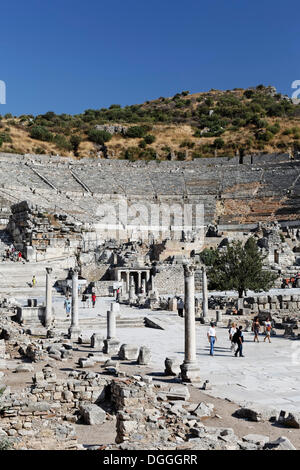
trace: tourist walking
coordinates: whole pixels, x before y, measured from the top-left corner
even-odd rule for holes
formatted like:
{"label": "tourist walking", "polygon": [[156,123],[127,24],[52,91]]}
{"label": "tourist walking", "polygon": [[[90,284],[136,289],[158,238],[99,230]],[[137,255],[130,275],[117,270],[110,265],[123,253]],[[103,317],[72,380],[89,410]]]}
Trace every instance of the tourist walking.
{"label": "tourist walking", "polygon": [[264,342],[265,342],[267,338],[269,342],[270,344],[271,342],[270,338],[272,327],[272,325],[269,317],[268,317],[266,322],[265,323],[265,335]]}
{"label": "tourist walking", "polygon": [[213,356],[214,354],[214,349],[215,341],[217,340],[216,333],[215,325],[212,321],[210,324],[210,327],[207,333],[207,335],[210,345],[210,355]]}
{"label": "tourist walking", "polygon": [[254,343],[255,341],[259,342],[258,336],[259,334],[260,328],[260,324],[257,316],[253,321],[252,328],[254,335]]}
{"label": "tourist walking", "polygon": [[183,301],[180,297],[177,304],[178,315],[181,317],[183,317],[184,302]]}
{"label": "tourist walking", "polygon": [[234,335],[233,340],[238,346],[238,347],[235,353],[235,358],[239,354],[240,357],[244,357],[243,352],[243,347],[244,337],[242,329],[242,326],[239,326],[239,327]]}
{"label": "tourist walking", "polygon": [[32,287],[35,287],[36,285],[36,279],[35,275],[33,275],[32,282]]}
{"label": "tourist walking", "polygon": [[71,309],[71,299],[70,301],[69,297],[66,297],[64,304],[65,309],[67,317],[71,316],[70,315]]}
{"label": "tourist walking", "polygon": [[231,347],[230,345],[231,352],[234,352],[235,348],[235,343],[233,341],[234,334],[235,334],[237,330],[237,326],[236,323],[233,322],[231,325],[231,327],[229,329],[229,339],[231,342]]}
{"label": "tourist walking", "polygon": [[96,299],[96,295],[94,292],[92,295],[92,303],[94,309],[95,307]]}

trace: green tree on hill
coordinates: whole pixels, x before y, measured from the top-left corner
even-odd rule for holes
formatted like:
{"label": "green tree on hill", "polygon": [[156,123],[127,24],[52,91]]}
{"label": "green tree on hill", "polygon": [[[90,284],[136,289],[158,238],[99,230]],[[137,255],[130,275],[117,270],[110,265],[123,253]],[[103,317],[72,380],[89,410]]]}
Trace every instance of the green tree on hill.
{"label": "green tree on hill", "polygon": [[81,142],[82,139],[81,138],[79,135],[72,135],[70,138],[70,143],[71,145],[75,156],[78,156],[78,152],[79,146]]}
{"label": "green tree on hill", "polygon": [[208,271],[208,276],[210,283],[210,288],[217,290],[237,290],[240,298],[249,289],[258,292],[262,290],[268,290],[274,285],[274,281],[277,279],[277,275],[262,268],[266,256],[261,253],[254,238],[250,237],[244,245],[239,241],[233,242],[227,246],[225,251],[214,250],[216,257]]}

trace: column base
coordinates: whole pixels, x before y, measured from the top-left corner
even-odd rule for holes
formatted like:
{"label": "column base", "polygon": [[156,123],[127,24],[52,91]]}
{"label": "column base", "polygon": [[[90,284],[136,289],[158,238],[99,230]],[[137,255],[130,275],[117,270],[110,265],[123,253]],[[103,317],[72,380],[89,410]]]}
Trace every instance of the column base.
{"label": "column base", "polygon": [[181,378],[183,382],[199,382],[200,380],[200,370],[199,366],[197,362],[187,363],[184,362],[180,367],[181,369]]}
{"label": "column base", "polygon": [[74,340],[74,339],[78,339],[78,337],[81,333],[81,329],[80,328],[76,326],[71,326],[68,331],[68,335],[69,339]]}
{"label": "column base", "polygon": [[103,353],[108,354],[116,354],[119,352],[120,346],[120,342],[115,338],[108,338],[110,339],[105,339],[104,342]]}

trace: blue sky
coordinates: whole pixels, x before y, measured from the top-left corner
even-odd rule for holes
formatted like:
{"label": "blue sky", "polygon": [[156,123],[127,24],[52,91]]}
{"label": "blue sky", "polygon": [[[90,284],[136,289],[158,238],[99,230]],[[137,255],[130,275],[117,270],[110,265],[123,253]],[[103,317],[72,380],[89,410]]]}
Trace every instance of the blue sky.
{"label": "blue sky", "polygon": [[25,0],[17,0],[1,3],[1,17],[0,79],[6,82],[6,105],[0,104],[0,113],[27,114],[39,114],[51,110],[57,113],[79,113],[89,108],[100,108],[115,104],[125,105],[139,103],[162,96],[171,96],[183,90],[192,92],[205,91],[212,88],[225,89],[253,86],[260,84],[273,85],[281,92],[292,95],[291,82],[300,78],[299,1],[258,0],[152,0],[148,2],[141,0]]}

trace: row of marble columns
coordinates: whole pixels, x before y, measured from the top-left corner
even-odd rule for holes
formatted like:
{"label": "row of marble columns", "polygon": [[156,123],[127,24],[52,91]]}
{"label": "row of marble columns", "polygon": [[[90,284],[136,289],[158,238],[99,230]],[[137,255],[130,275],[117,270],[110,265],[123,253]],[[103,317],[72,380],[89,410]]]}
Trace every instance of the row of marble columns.
{"label": "row of marble columns", "polygon": [[[185,356],[183,364],[181,366],[181,372],[182,380],[186,382],[192,382],[200,380],[200,370],[196,358],[196,341],[195,308],[195,266],[192,264],[184,264],[184,287],[185,309]],[[71,339],[76,337],[80,334],[78,310],[78,270],[74,269],[72,279],[72,298],[71,321],[71,325],[69,329],[69,336]],[[45,321],[45,326],[50,327],[52,320],[52,279],[51,281],[52,268],[46,268],[46,298]],[[116,338],[116,315],[115,308],[111,308],[107,313],[107,340],[113,340]],[[207,285],[205,268],[203,268],[203,316],[207,316]],[[131,288],[133,291],[133,282]]]}
{"label": "row of marble columns", "polygon": [[[138,270],[134,272],[137,273],[137,288],[139,293],[141,289],[143,290],[144,288],[144,294],[146,291],[146,285],[150,278],[150,272],[149,270],[141,271]],[[120,281],[122,280],[122,273],[124,273],[125,272],[126,276],[126,292],[129,293],[132,284],[133,282],[135,286],[134,276],[132,275],[133,271],[127,271],[123,271],[119,270],[117,276],[117,280]],[[142,274],[145,274],[145,277],[142,277]]]}

